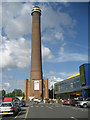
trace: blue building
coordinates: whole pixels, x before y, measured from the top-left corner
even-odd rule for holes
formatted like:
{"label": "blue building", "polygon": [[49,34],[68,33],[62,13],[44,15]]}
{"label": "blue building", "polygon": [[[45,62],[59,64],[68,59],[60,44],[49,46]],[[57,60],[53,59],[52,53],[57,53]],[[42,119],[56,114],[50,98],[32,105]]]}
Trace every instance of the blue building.
{"label": "blue building", "polygon": [[87,64],[84,64],[79,67],[80,73],[80,78],[82,90],[82,96],[85,98],[90,97],[90,64],[86,63]]}
{"label": "blue building", "polygon": [[85,99],[88,97],[90,97],[90,82],[89,75],[90,71],[89,73],[90,69],[89,71],[90,65],[90,64],[84,64],[80,66],[79,69],[80,73],[74,75],[67,78],[67,79],[57,83],[56,82],[54,87],[55,89],[55,94],[61,94],[59,95],[63,96],[63,94],[67,94],[69,99],[74,99],[72,98],[79,97],[80,98],[81,97]]}

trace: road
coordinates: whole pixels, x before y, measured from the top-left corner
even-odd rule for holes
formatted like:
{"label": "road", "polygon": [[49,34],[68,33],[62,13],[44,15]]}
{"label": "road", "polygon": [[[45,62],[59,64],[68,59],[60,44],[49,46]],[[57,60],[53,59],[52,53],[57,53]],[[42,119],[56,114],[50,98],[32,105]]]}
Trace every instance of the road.
{"label": "road", "polygon": [[7,116],[2,119],[5,120],[12,120],[18,118],[22,118],[26,119],[27,118],[31,119],[32,118],[67,118],[68,120],[72,119],[70,120],[80,120],[78,119],[82,120],[85,119],[83,120],[88,120],[88,109],[86,108],[82,108],[70,106],[68,106],[60,104],[42,104],[44,103],[37,104],[30,103],[27,107],[23,107],[21,112],[13,118],[14,117]]}
{"label": "road", "polygon": [[88,109],[81,108],[77,107],[73,107],[60,104],[33,104],[31,105],[30,105],[29,109],[26,111],[28,111],[27,116],[27,118],[88,118]]}

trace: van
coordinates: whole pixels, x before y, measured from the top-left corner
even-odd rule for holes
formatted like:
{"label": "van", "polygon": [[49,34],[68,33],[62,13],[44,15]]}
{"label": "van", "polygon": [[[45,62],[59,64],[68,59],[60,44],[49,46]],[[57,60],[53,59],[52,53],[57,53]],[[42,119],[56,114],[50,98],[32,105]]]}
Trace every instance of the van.
{"label": "van", "polygon": [[13,102],[13,98],[11,97],[7,97],[3,99],[5,100],[2,102]]}

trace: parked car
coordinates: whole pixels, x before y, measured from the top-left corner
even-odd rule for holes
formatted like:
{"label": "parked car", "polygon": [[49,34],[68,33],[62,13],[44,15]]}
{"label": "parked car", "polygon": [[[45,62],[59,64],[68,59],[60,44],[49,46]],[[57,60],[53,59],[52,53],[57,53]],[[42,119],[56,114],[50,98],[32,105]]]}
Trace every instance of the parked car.
{"label": "parked car", "polygon": [[63,102],[63,105],[70,105],[72,100],[67,100]]}
{"label": "parked car", "polygon": [[35,97],[34,102],[40,103],[41,101],[41,99],[36,98]]}
{"label": "parked car", "polygon": [[0,99],[0,106],[2,102]]}
{"label": "parked car", "polygon": [[18,111],[21,111],[21,107],[19,103],[17,102],[15,102],[16,107],[17,105]]}
{"label": "parked car", "polygon": [[24,100],[18,102],[19,106],[24,107],[22,106],[26,106],[26,101],[22,101]]}
{"label": "parked car", "polygon": [[76,106],[78,106],[78,100],[71,100],[71,105]]}
{"label": "parked car", "polygon": [[22,100],[21,102],[23,107],[24,106],[25,108],[26,104],[26,101]]}
{"label": "parked car", "polygon": [[66,100],[61,103],[64,105],[66,105],[67,100]]}
{"label": "parked car", "polygon": [[68,105],[70,105],[72,100],[69,100],[65,103]]}
{"label": "parked car", "polygon": [[90,98],[88,98],[84,101],[78,101],[78,105],[81,107],[88,108],[86,107],[90,107]]}
{"label": "parked car", "polygon": [[18,107],[12,102],[2,102],[0,108],[0,115],[12,114],[15,115],[18,111]]}
{"label": "parked car", "polygon": [[4,102],[13,102],[13,98],[11,97],[5,97],[4,100]]}

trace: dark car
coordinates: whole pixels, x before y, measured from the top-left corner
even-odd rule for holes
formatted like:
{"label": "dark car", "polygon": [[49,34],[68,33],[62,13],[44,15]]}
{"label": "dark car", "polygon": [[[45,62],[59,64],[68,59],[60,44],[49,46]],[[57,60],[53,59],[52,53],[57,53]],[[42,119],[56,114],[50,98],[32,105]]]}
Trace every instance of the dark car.
{"label": "dark car", "polygon": [[26,101],[22,100],[22,102],[21,100],[19,104],[21,107],[25,107],[26,105]]}
{"label": "dark car", "polygon": [[64,100],[63,105],[66,105],[66,101],[65,102]]}
{"label": "dark car", "polygon": [[67,100],[64,100],[63,103],[63,105],[66,105]]}
{"label": "dark car", "polygon": [[21,111],[21,107],[18,102],[15,102],[16,107],[17,105],[18,111]]}
{"label": "dark car", "polygon": [[76,106],[78,106],[78,101],[76,100],[72,100],[71,103],[71,105]]}

